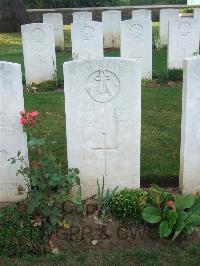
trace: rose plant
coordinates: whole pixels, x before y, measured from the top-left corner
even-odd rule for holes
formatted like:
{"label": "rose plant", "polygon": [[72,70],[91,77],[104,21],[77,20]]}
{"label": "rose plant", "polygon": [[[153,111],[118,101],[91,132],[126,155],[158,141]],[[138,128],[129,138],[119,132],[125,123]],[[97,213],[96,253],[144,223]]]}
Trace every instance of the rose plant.
{"label": "rose plant", "polygon": [[[54,233],[58,225],[61,225],[64,220],[63,215],[63,207],[65,202],[71,200],[69,194],[71,187],[75,182],[78,186],[77,194],[78,196],[78,202],[80,202],[81,193],[80,180],[78,175],[80,170],[76,169],[70,169],[67,174],[62,173],[61,166],[54,155],[46,148],[46,143],[47,139],[40,138],[40,139],[34,137],[31,130],[39,125],[39,114],[36,110],[32,112],[20,112],[20,124],[23,124],[24,131],[28,133],[28,143],[29,149],[36,159],[30,162],[28,166],[20,150],[15,158],[10,158],[11,164],[18,162],[20,162],[21,168],[16,172],[23,175],[27,183],[28,191],[25,203],[27,207],[27,211],[31,218],[35,226],[40,226],[44,234],[47,238],[52,249],[52,241]],[[72,202],[76,202],[74,198]]]}

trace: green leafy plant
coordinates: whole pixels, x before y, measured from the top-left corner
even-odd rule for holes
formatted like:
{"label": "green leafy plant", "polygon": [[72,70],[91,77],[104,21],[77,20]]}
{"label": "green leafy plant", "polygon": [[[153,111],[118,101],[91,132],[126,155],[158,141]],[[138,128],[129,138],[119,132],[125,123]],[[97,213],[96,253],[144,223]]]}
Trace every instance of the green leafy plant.
{"label": "green leafy plant", "polygon": [[157,207],[157,206],[159,207],[163,207],[166,201],[172,201],[174,199],[172,195],[168,192],[165,191],[155,184],[151,186],[149,190],[149,200],[150,204]]}
{"label": "green leafy plant", "polygon": [[142,222],[143,221],[142,214],[143,209],[147,206],[148,200],[148,194],[146,191],[139,189],[133,190],[135,189],[128,189],[126,188],[116,193],[112,196],[111,203],[111,212],[114,217],[119,220],[124,222],[131,223],[135,223],[137,224]]}
{"label": "green leafy plant", "polygon": [[[42,138],[38,139],[33,137],[30,129],[39,127],[38,116],[38,111],[25,113],[20,111],[21,118],[20,122],[24,127],[24,131],[29,132],[29,138],[28,143],[29,149],[34,155],[35,160],[31,161],[29,166],[20,151],[15,158],[10,158],[11,164],[18,163],[21,165],[17,172],[18,175],[23,175],[26,181],[28,192],[26,200],[27,212],[33,219],[41,221],[41,230],[50,242],[57,227],[63,219],[63,206],[65,202],[71,200],[70,191],[75,182],[80,187],[79,170],[77,169],[72,169],[68,170],[68,174],[63,173],[60,164],[52,153],[48,151],[46,143],[47,139],[46,140]],[[21,188],[20,193],[25,193],[26,189]]]}
{"label": "green leafy plant", "polygon": [[145,221],[152,224],[158,224],[158,232],[160,237],[168,237],[172,235],[173,242],[181,233],[190,234],[196,229],[196,226],[200,225],[200,197],[195,195],[189,194],[189,195],[177,197],[174,201],[166,201],[163,206],[157,207],[152,206],[144,208],[142,215]]}
{"label": "green leafy plant", "polygon": [[[118,186],[112,191],[108,188],[106,192],[106,193],[105,192],[105,188],[104,175],[103,178],[102,185],[101,187],[97,178],[97,190],[98,208],[98,216],[103,218],[107,214],[110,207],[111,200],[113,195],[116,191],[118,188]],[[104,195],[104,192],[106,194]]]}
{"label": "green leafy plant", "polygon": [[13,257],[14,256],[21,257],[27,255],[42,255],[45,251],[45,244],[44,237],[43,233],[37,225],[33,223],[26,211],[26,206],[23,202],[18,206],[12,206],[0,209],[0,253],[1,255]]}
{"label": "green leafy plant", "polygon": [[166,70],[163,70],[155,72],[153,78],[158,80],[157,81],[161,84],[162,84],[167,81],[182,81],[183,79],[183,70],[181,69],[170,69]]}

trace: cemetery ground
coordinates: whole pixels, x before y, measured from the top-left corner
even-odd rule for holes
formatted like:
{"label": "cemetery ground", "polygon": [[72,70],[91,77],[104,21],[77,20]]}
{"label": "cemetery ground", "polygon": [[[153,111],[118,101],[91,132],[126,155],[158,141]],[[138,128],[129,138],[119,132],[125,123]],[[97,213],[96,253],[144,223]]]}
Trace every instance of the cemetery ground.
{"label": "cemetery ground", "polygon": [[[143,81],[142,86],[142,139],[141,162],[141,175],[142,185],[146,187],[149,184],[155,183],[165,187],[178,187],[179,163],[180,130],[181,122],[181,98],[182,94],[181,85],[181,73],[177,72],[167,73],[166,69],[167,63],[167,52],[165,47],[159,50],[153,49],[153,70],[154,82]],[[187,240],[170,243],[170,241],[158,242],[157,246],[154,241],[142,246],[138,245],[134,247],[123,245],[126,250],[114,251],[109,248],[106,252],[106,245],[104,250],[98,249],[98,243],[96,250],[80,252],[80,250],[62,252],[57,255],[49,255],[42,257],[26,256],[20,259],[16,258],[11,259],[1,254],[0,259],[0,265],[110,265],[199,265],[200,255],[200,248],[194,241],[188,242]],[[65,26],[65,52],[57,52],[57,80],[53,85],[58,87],[52,92],[52,85],[47,84],[43,84],[42,91],[33,93],[29,87],[25,92],[25,105],[26,111],[38,110],[39,114],[40,128],[33,134],[38,134],[38,138],[48,136],[47,149],[53,152],[62,166],[63,172],[67,169],[65,124],[64,103],[64,93],[62,89],[62,66],[65,61],[71,60],[71,47],[69,26]],[[0,34],[0,60],[21,63],[23,70],[23,80],[24,76],[22,47],[20,34]],[[115,50],[106,50],[105,56],[119,56],[119,51]],[[158,34],[158,24],[154,22],[154,35]],[[34,160],[34,154],[30,154],[30,161]]]}

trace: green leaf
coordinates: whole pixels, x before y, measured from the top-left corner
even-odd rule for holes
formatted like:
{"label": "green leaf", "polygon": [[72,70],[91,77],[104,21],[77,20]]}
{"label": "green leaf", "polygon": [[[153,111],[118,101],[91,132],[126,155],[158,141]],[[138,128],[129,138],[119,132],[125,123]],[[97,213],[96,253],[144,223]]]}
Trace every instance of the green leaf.
{"label": "green leaf", "polygon": [[159,233],[160,237],[168,237],[172,232],[172,225],[171,227],[167,221],[162,221],[159,226]]}
{"label": "green leaf", "polygon": [[189,215],[186,221],[187,225],[191,225],[194,226],[200,225],[200,215],[196,214],[191,214],[193,215]]}
{"label": "green leaf", "polygon": [[154,223],[152,224],[160,222],[162,219],[162,212],[160,208],[154,207],[148,207],[144,209],[142,215],[145,221],[149,223]]}
{"label": "green leaf", "polygon": [[181,234],[182,230],[178,230],[180,231],[175,231],[174,236],[173,235],[172,241],[175,241],[180,234]]}
{"label": "green leaf", "polygon": [[188,216],[186,212],[182,211],[178,213],[178,216],[177,221],[175,226],[175,230],[178,231],[182,230],[183,228],[184,230],[185,225],[185,221]]}
{"label": "green leaf", "polygon": [[200,214],[200,197],[199,196],[195,199],[194,204],[189,210],[189,212],[191,212],[195,214]]}
{"label": "green leaf", "polygon": [[178,217],[178,213],[177,212],[173,210],[169,210],[168,215],[167,213],[167,218],[170,226],[173,226],[176,222]]}
{"label": "green leaf", "polygon": [[188,195],[181,196],[177,198],[176,197],[175,204],[177,208],[177,210],[183,210],[188,209],[192,207],[194,203],[196,198],[197,198],[197,196],[192,194],[188,194]]}

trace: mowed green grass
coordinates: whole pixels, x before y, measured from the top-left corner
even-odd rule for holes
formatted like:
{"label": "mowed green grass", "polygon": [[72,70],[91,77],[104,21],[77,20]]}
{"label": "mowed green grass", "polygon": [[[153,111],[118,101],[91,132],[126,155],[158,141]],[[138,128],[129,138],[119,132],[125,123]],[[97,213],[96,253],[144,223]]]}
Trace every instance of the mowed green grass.
{"label": "mowed green grass", "polygon": [[19,259],[9,259],[4,257],[0,258],[2,265],[13,266],[13,265],[20,266],[27,266],[31,265],[40,266],[95,266],[126,266],[124,265],[133,266],[180,266],[180,265],[187,266],[199,266],[200,256],[200,246],[194,245],[181,246],[173,245],[166,245],[161,247],[143,248],[132,248],[126,251],[119,251],[119,250],[110,252],[100,251],[93,251],[73,253],[73,254],[68,252],[57,255],[50,255],[43,257],[38,257],[40,258],[30,256],[30,257]]}
{"label": "mowed green grass", "polygon": [[[180,124],[181,112],[181,89],[164,87],[160,88],[146,88],[142,87],[142,138],[141,161],[141,176],[146,180],[153,178],[173,178],[178,177],[179,169]],[[48,147],[56,156],[65,170],[67,169],[66,146],[65,120],[64,107],[64,92],[49,92],[47,93],[25,93],[25,107],[27,111],[38,110],[40,114],[41,125],[38,134],[40,137],[48,135],[49,140]],[[0,60],[21,63],[23,68],[23,56],[21,39],[20,34],[0,34]],[[58,72],[62,74],[62,67],[64,61],[71,60],[71,50],[70,27],[65,25],[65,52],[57,52],[57,62]],[[166,48],[159,51],[153,50],[153,71],[159,71],[166,68]],[[105,52],[105,56],[119,56],[119,50],[109,50]],[[158,24],[154,22],[154,33],[158,33]],[[32,159],[31,153],[29,158]],[[123,168],[123,160],[121,166]]]}

